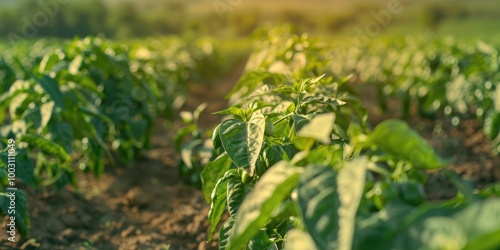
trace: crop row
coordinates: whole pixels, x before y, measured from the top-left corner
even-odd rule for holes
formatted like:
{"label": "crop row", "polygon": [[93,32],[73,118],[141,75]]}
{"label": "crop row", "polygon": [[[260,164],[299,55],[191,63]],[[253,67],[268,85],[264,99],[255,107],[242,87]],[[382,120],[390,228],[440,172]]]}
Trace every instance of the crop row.
{"label": "crop row", "polygon": [[[34,43],[24,43],[15,48],[7,47],[0,57],[1,92],[0,99],[1,144],[0,161],[0,214],[7,214],[9,205],[7,194],[9,157],[7,144],[14,145],[16,154],[15,161],[17,178],[32,187],[53,185],[59,189],[68,184],[77,185],[75,170],[90,172],[98,176],[102,174],[106,165],[118,161],[130,165],[142,150],[150,148],[154,119],[161,116],[171,122],[186,99],[188,85],[195,83],[208,84],[231,66],[214,42],[208,39],[170,38],[154,40],[132,41],[125,43],[112,42],[97,38],[83,38],[68,43],[59,41],[53,44],[44,40]],[[20,190],[15,192],[18,200],[15,213],[18,231],[24,236],[28,234],[29,220],[25,194]],[[8,139],[13,140],[15,144],[8,143]]]}
{"label": "crop row", "polygon": [[[304,35],[300,36],[288,34],[285,27],[266,32],[248,62],[245,72],[229,96],[231,106],[217,113],[226,117],[212,132],[213,154],[201,173],[203,193],[211,208],[208,217],[211,224],[209,235],[213,236],[225,212],[229,215],[220,228],[218,237],[219,249],[474,249],[497,249],[500,245],[500,195],[498,183],[481,190],[473,190],[453,172],[446,172],[446,176],[456,185],[456,197],[450,200],[428,201],[422,185],[427,181],[426,171],[442,169],[453,160],[440,158],[427,142],[404,122],[399,120],[386,120],[373,129],[367,123],[367,112],[359,97],[351,91],[350,84],[358,79],[341,76],[345,73],[358,73],[362,82],[387,73],[380,66],[390,65],[395,62],[368,63],[376,57],[360,54],[358,58],[336,57],[332,51]],[[381,94],[401,91],[412,98],[421,97],[411,88],[429,88],[436,85],[447,90],[457,80],[442,71],[443,82],[425,83],[436,75],[432,71],[418,83],[414,78],[426,64],[420,61],[410,65],[402,65],[395,78],[402,81],[392,82],[385,78],[391,91],[384,90]],[[451,97],[439,96],[439,100],[453,108],[458,108]],[[485,114],[495,109],[483,106]],[[341,51],[347,53],[355,52],[356,48]],[[403,87],[411,79],[412,87]],[[364,69],[361,65],[373,67]],[[495,92],[493,85],[489,91]]]}

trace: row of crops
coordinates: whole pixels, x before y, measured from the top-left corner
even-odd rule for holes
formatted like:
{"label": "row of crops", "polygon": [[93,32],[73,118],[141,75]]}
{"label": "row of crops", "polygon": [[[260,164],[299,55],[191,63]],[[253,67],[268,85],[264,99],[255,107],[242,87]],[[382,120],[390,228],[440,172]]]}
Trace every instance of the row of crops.
{"label": "row of crops", "polygon": [[[367,111],[353,89],[376,84],[382,109],[387,98],[400,98],[405,114],[409,114],[409,106],[415,104],[423,117],[448,115],[456,119],[473,116],[485,121],[485,132],[493,141],[493,146],[498,144],[500,92],[498,74],[500,47],[482,43],[467,45],[450,41],[411,40],[382,41],[356,47],[334,47],[306,37],[287,34],[286,28],[269,31],[249,60],[244,74],[229,95],[231,106],[217,113],[226,117],[212,132],[213,155],[202,171],[202,191],[211,208],[208,216],[211,224],[209,235],[213,235],[221,223],[218,238],[219,249],[496,249],[500,248],[500,185],[494,183],[481,190],[473,190],[469,184],[451,171],[444,174],[456,187],[456,196],[451,200],[427,201],[423,186],[427,179],[426,171],[442,169],[454,160],[441,158],[418,133],[401,120],[387,120],[372,128],[367,123]],[[221,222],[226,212],[230,215]]]}
{"label": "row of crops", "polygon": [[[0,99],[1,143],[0,179],[2,194],[0,198],[0,214],[14,215],[9,211],[9,200],[7,196],[10,180],[15,179],[7,172],[11,165],[16,171],[16,178],[33,187],[50,186],[61,188],[68,184],[77,186],[75,171],[91,172],[97,177],[103,173],[105,166],[119,162],[130,165],[145,150],[150,148],[154,120],[161,117],[171,122],[185,101],[189,84],[213,84],[216,79],[230,70],[240,57],[235,52],[232,60],[219,49],[224,44],[218,44],[209,39],[172,38],[131,41],[126,43],[112,42],[97,38],[86,38],[64,43],[43,40],[35,43],[20,44],[15,49],[6,45],[0,58],[1,92]],[[30,223],[25,193],[18,188],[15,210],[16,226],[22,236],[27,236]],[[15,162],[10,160],[9,150],[16,154]]]}
{"label": "row of crops", "polygon": [[[387,100],[394,98],[400,100],[403,117],[409,116],[412,105],[416,105],[420,115],[427,118],[450,116],[456,125],[464,118],[475,117],[484,122],[484,132],[491,139],[493,151],[499,152],[500,134],[499,43],[494,41],[471,43],[449,40],[412,38],[391,40],[376,40],[368,44],[357,44],[351,41],[326,41],[291,34],[287,26],[260,33],[244,73],[229,95],[230,107],[217,113],[225,118],[213,131],[203,131],[197,126],[203,105],[192,114],[180,113],[187,125],[179,130],[172,143],[179,153],[180,176],[197,186],[201,177],[203,195],[210,206],[210,237],[219,229],[219,249],[494,249],[500,248],[500,187],[496,183],[477,191],[452,172],[445,174],[457,186],[456,198],[443,201],[427,201],[423,186],[427,179],[426,171],[444,168],[454,160],[441,158],[419,134],[401,120],[388,120],[372,128],[358,90],[369,87],[375,87],[381,109],[387,109]],[[119,161],[130,165],[150,144],[154,119],[173,120],[186,99],[189,84],[214,84],[245,56],[249,44],[207,39],[172,38],[119,42],[112,42],[97,38],[86,38],[67,43],[41,41],[33,44],[20,44],[14,49],[6,45],[0,58],[1,120],[0,184],[4,195],[0,195],[0,211],[7,215],[9,204],[6,195],[9,184],[9,138],[16,141],[16,176],[31,187],[77,185],[75,171],[90,172],[99,177],[107,166]],[[22,235],[28,235],[29,217],[25,194],[17,190],[16,225]]]}

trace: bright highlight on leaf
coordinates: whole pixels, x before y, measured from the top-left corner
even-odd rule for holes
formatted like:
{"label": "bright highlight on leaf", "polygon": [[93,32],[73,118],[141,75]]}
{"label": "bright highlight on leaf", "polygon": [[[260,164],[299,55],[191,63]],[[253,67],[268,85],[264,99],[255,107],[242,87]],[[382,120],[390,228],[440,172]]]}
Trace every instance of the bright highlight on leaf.
{"label": "bright highlight on leaf", "polygon": [[307,138],[311,138],[319,141],[325,144],[330,143],[331,139],[331,134],[334,126],[335,118],[335,113],[328,113],[324,114],[317,115],[312,119],[310,123],[305,125],[298,133],[298,136]]}

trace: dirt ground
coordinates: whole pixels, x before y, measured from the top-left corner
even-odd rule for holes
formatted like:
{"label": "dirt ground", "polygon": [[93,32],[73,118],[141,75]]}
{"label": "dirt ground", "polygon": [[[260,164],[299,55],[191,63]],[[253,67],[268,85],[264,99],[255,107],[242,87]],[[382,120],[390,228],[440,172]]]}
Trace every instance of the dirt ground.
{"label": "dirt ground", "polygon": [[[208,223],[207,219],[208,209],[200,191],[185,185],[179,179],[176,166],[177,156],[169,141],[175,131],[166,131],[163,121],[157,120],[153,149],[147,153],[131,167],[108,167],[104,175],[99,179],[81,173],[78,178],[80,191],[69,187],[59,191],[48,189],[27,189],[32,220],[30,240],[14,245],[4,244],[0,249],[45,249],[49,250],[68,249],[121,249],[125,250],[144,249],[169,249],[173,250],[194,249],[216,249],[216,240],[206,244]],[[458,127],[452,126],[449,120],[443,119],[432,121],[415,118],[409,121],[412,126],[420,131],[442,155],[455,157],[456,161],[449,168],[471,181],[478,187],[500,180],[500,158],[491,153],[489,143],[481,133],[481,124],[472,120],[463,121]],[[230,89],[240,72],[236,72],[222,84],[210,87],[198,86],[192,89],[192,94],[187,104],[187,110],[192,109],[204,101],[210,105],[202,118],[204,127],[211,128],[220,118],[209,113],[224,108],[226,104],[223,97]],[[452,197],[455,193],[453,186],[444,179],[440,171],[430,175],[426,190],[431,200]],[[385,117],[370,109],[373,114],[371,122],[376,123]],[[0,230],[5,231],[4,222]],[[395,112],[390,116],[398,116]]]}

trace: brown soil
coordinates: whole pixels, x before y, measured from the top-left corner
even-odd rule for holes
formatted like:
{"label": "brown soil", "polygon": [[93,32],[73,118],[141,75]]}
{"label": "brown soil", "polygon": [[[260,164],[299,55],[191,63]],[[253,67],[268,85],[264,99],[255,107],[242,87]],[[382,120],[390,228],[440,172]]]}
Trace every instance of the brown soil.
{"label": "brown soil", "polygon": [[[32,220],[30,240],[14,244],[3,243],[0,249],[106,249],[122,249],[126,250],[141,249],[216,249],[216,240],[206,244],[208,223],[207,219],[208,207],[199,191],[184,184],[179,179],[176,164],[178,157],[172,147],[170,142],[178,122],[171,131],[166,131],[163,122],[159,120],[156,125],[156,130],[152,149],[131,167],[108,167],[104,175],[99,179],[81,173],[78,177],[80,190],[76,190],[70,187],[57,191],[50,189],[27,189]],[[471,120],[462,122],[459,127],[453,127],[447,119],[432,121],[415,118],[410,120],[411,125],[420,131],[442,155],[455,157],[456,161],[448,168],[473,182],[476,187],[482,187],[490,183],[500,181],[500,158],[492,154],[488,142],[481,133],[481,124]],[[188,101],[185,110],[192,110],[204,101],[209,104],[207,110],[202,117],[203,127],[211,128],[219,121],[219,117],[208,114],[225,107],[226,103],[223,98],[238,77],[241,68],[219,85],[208,87],[197,85],[191,89],[191,97]],[[455,189],[443,176],[441,172],[431,173],[426,189],[430,199],[441,199],[455,195]],[[387,115],[377,114],[376,110],[371,110],[371,124],[377,124],[382,118],[397,117],[397,112],[391,112]],[[369,107],[374,107],[374,100],[370,100],[369,95],[363,95]],[[0,230],[5,233],[5,223],[2,223]]]}

